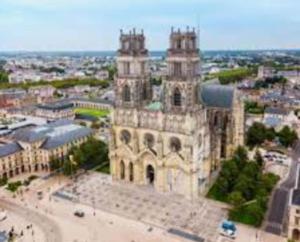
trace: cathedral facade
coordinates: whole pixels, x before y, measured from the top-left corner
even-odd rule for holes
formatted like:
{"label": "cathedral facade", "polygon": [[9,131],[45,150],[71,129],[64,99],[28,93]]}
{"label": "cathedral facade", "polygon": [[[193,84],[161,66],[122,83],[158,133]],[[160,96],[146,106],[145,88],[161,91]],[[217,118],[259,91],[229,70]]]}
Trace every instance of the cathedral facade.
{"label": "cathedral facade", "polygon": [[218,172],[222,160],[230,157],[235,147],[244,144],[244,107],[238,92],[234,87],[226,86],[210,82],[202,82],[201,73],[201,61],[197,44],[197,35],[194,30],[176,31],[172,30],[170,36],[170,45],[166,55],[167,69],[167,75],[163,77],[161,101],[152,101],[152,91],[149,68],[149,54],[145,44],[145,34],[134,31],[127,33],[120,32],[120,45],[117,58],[117,73],[114,84],[116,97],[112,120],[110,143],[110,160],[111,172],[113,180],[122,181],[135,184],[153,186],[158,192],[170,192],[183,195],[189,199],[194,199],[206,193]]}

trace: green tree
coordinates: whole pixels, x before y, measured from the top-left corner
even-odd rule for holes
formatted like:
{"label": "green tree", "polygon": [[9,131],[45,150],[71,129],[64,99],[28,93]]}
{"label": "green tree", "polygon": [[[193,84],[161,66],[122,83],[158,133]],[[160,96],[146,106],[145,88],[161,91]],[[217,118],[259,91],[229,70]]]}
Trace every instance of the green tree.
{"label": "green tree", "polygon": [[260,205],[258,202],[255,202],[250,204],[245,208],[245,213],[252,217],[256,221],[254,225],[259,227],[264,217],[264,210]]}
{"label": "green tree", "polygon": [[233,205],[235,207],[239,207],[245,203],[246,201],[243,196],[241,192],[237,191],[233,191],[235,192],[230,193],[228,197],[228,199],[229,203]]}
{"label": "green tree", "polygon": [[261,167],[263,166],[264,162],[263,158],[260,152],[257,150],[255,154],[255,157],[254,158],[256,163]]}
{"label": "green tree", "polygon": [[242,170],[247,162],[248,160],[248,153],[245,147],[239,146],[234,153],[233,158],[233,159],[236,163],[239,169]]}
{"label": "green tree", "polygon": [[288,127],[289,126],[284,126],[280,131],[278,134],[279,140],[282,145],[286,147],[292,146],[294,143],[298,138],[298,136],[296,132]]}
{"label": "green tree", "polygon": [[234,191],[239,191],[247,201],[251,200],[254,196],[255,192],[255,181],[253,178],[246,176],[248,175],[242,174],[238,177],[238,178],[234,187]]}
{"label": "green tree", "polygon": [[8,83],[9,79],[8,73],[4,72],[5,71],[0,71],[0,83]]}
{"label": "green tree", "polygon": [[51,158],[50,161],[50,169],[51,171],[55,171],[61,168],[63,163],[64,162],[57,158]]}
{"label": "green tree", "polygon": [[272,141],[275,138],[276,134],[274,129],[268,129],[264,124],[257,122],[255,122],[249,129],[247,133],[247,144],[252,148],[257,145],[260,145],[266,140]]}
{"label": "green tree", "polygon": [[221,177],[225,179],[228,185],[228,188],[226,192],[230,192],[233,187],[235,183],[235,181],[239,174],[239,169],[236,162],[233,160],[228,160],[223,163],[222,169],[220,173],[220,177]]}

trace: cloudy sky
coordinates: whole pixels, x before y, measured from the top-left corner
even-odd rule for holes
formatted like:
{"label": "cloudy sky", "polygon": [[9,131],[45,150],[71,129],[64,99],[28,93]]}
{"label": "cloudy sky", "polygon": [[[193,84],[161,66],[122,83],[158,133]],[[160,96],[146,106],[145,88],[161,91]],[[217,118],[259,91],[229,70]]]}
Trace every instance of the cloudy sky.
{"label": "cloudy sky", "polygon": [[119,28],[127,30],[134,27],[138,29],[143,28],[147,36],[147,46],[153,50],[161,50],[167,48],[169,31],[171,27],[200,26],[201,48],[206,50],[235,49],[265,49],[288,48],[300,48],[300,0],[0,0],[0,51],[12,50],[115,50],[118,45]]}

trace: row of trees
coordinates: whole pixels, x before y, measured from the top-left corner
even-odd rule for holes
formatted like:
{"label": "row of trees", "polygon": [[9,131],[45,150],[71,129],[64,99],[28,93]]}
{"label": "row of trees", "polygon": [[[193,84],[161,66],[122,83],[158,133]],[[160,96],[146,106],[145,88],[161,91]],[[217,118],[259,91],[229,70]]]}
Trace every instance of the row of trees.
{"label": "row of trees", "polygon": [[102,165],[108,162],[108,149],[107,145],[103,142],[95,139],[96,138],[89,138],[88,141],[77,147],[75,146],[71,149],[68,155],[65,159],[53,159],[50,164],[51,166],[51,170],[54,171],[61,169],[65,175],[71,175],[75,173],[79,169],[90,169],[94,167]]}
{"label": "row of trees", "polygon": [[256,72],[255,68],[238,68],[236,69],[223,71],[213,75],[210,77],[217,78],[218,78],[221,84],[225,85],[227,84],[239,82],[248,77],[251,76],[256,73]]}
{"label": "row of trees", "polygon": [[229,216],[232,220],[256,226],[260,226],[267,208],[268,198],[273,188],[279,180],[279,177],[271,173],[263,173],[263,160],[259,152],[257,153],[253,162],[249,160],[246,149],[242,147],[238,147],[231,159],[224,162],[219,176],[216,182],[208,193],[208,197],[231,204],[233,207],[230,211]]}
{"label": "row of trees", "polygon": [[251,148],[258,146],[262,144],[266,141],[273,141],[277,140],[285,147],[289,147],[293,145],[298,139],[298,136],[296,132],[289,127],[288,126],[284,126],[279,132],[276,132],[274,128],[269,128],[264,125],[264,124],[257,122],[255,122],[249,129],[247,132],[247,145]]}
{"label": "row of trees", "polygon": [[[0,80],[0,89],[9,88],[20,88],[27,89],[33,86],[48,85],[50,85],[49,84],[58,89],[65,88],[74,87],[72,86],[81,85],[100,86],[104,88],[108,87],[109,85],[109,81],[105,80],[89,79],[68,79],[64,80],[58,80],[49,82],[45,81],[44,81],[25,83],[14,84],[6,82],[1,82]],[[0,79],[1,77],[1,71],[0,73]]]}
{"label": "row of trees", "polygon": [[259,80],[255,82],[255,84],[254,88],[257,89],[264,88],[268,88],[272,87],[277,84],[285,86],[287,82],[287,79],[283,77],[279,76],[273,76],[275,77],[269,77],[264,79],[266,80]]}

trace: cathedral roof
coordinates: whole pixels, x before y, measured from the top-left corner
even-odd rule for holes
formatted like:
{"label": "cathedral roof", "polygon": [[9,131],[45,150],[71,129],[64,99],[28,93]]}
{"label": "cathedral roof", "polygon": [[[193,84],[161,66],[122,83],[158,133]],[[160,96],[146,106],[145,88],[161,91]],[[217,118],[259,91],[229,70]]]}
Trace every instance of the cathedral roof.
{"label": "cathedral roof", "polygon": [[231,108],[233,103],[234,95],[235,88],[231,86],[226,86],[219,84],[211,83],[207,83],[209,84],[204,84],[200,87],[199,96],[199,100],[201,100],[204,105],[209,107],[224,108]]}

